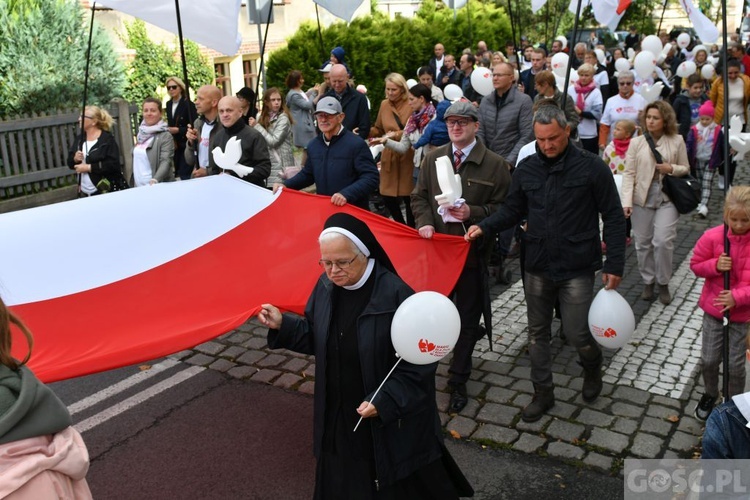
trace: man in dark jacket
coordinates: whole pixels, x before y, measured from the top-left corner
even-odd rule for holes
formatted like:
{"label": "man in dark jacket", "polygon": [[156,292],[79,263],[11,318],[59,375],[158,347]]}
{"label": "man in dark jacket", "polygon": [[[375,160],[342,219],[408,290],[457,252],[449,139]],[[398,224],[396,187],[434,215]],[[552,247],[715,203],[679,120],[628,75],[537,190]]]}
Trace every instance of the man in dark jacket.
{"label": "man in dark jacket", "polygon": [[340,103],[344,117],[343,126],[357,135],[364,139],[368,138],[371,126],[369,110],[367,99],[365,95],[357,91],[348,83],[349,77],[346,67],[339,64],[335,64],[331,67],[330,74],[330,79],[331,89],[324,95],[336,98]]}
{"label": "man in dark jacket", "polygon": [[[213,148],[209,155],[210,174],[228,173],[249,182],[262,187],[266,187],[266,180],[270,174],[271,167],[270,156],[266,142],[262,135],[243,120],[242,106],[238,98],[234,96],[225,96],[219,102],[218,108],[220,124],[214,138]],[[228,144],[232,138],[239,140],[240,156],[234,167],[228,164],[220,165],[221,160],[217,161],[217,155],[231,156],[232,144]]]}
{"label": "man in dark jacket", "polygon": [[[469,102],[456,102],[449,107],[445,114],[445,120],[451,142],[435,149],[426,155],[420,168],[419,178],[411,197],[412,208],[420,236],[430,239],[436,233],[464,236],[467,225],[480,221],[495,211],[503,201],[510,184],[509,164],[476,140],[476,131],[479,126],[477,108]],[[448,382],[452,390],[449,411],[456,413],[462,410],[467,403],[466,383],[470,377],[472,366],[472,355],[476,342],[483,336],[479,324],[484,305],[489,302],[486,251],[473,243],[461,274],[451,295],[461,317],[461,329],[449,369],[450,377]],[[436,196],[445,196],[438,181],[436,159],[447,156],[461,178],[462,194],[465,203],[459,206],[436,200]],[[487,311],[484,328],[491,329]],[[439,208],[444,215],[437,214]]]}
{"label": "man in dark jacket", "polygon": [[[338,207],[348,203],[367,209],[369,194],[377,189],[379,182],[379,174],[372,155],[367,144],[343,126],[345,115],[338,100],[329,96],[322,99],[318,102],[315,113],[321,133],[308,144],[306,162],[298,174],[283,183],[285,187],[298,190],[315,184],[317,194],[331,196],[331,202]],[[275,192],[282,184],[278,183],[273,185]]]}
{"label": "man in dark jacket", "polygon": [[534,48],[531,57],[531,66],[529,69],[525,70],[520,73],[519,80],[523,87],[524,93],[530,97],[533,101],[537,93],[535,86],[535,76],[542,71],[545,70],[546,62],[546,51],[542,48]]}
{"label": "man in dark jacket", "polygon": [[447,85],[452,84],[460,85],[461,73],[456,67],[454,55],[448,54],[444,56],[444,63],[436,80],[438,87],[444,90]]}
{"label": "man in dark jacket", "polygon": [[[523,219],[528,219],[525,256],[525,290],[529,330],[529,351],[531,362],[531,379],[534,385],[534,398],[522,411],[522,419],[527,422],[538,421],[554,404],[551,350],[551,324],[556,300],[559,300],[566,336],[577,349],[584,371],[582,393],[584,401],[593,402],[602,390],[601,366],[602,351],[589,332],[588,313],[593,297],[594,273],[601,268],[605,287],[612,290],[619,285],[624,270],[625,238],[625,220],[619,196],[610,170],[599,157],[570,145],[569,138],[570,130],[563,111],[550,105],[539,108],[534,118],[534,131],[537,143],[537,153],[523,160],[514,173],[509,193],[503,205],[494,214],[468,229],[466,240],[473,241],[482,235],[512,227]],[[604,222],[605,241],[607,245],[607,260],[602,267],[599,222],[600,213]]]}

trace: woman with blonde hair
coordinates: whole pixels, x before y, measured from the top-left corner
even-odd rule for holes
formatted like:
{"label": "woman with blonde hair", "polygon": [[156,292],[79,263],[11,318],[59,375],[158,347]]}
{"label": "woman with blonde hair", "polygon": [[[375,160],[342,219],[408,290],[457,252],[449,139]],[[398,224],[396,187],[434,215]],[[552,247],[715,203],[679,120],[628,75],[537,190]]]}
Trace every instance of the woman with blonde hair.
{"label": "woman with blonde hair", "polygon": [[[631,217],[639,270],[644,284],[641,300],[653,300],[655,283],[659,285],[659,301],[667,306],[673,300],[668,286],[672,275],[674,244],[680,215],[672,201],[662,190],[662,180],[666,175],[680,177],[689,174],[690,170],[685,142],[678,132],[674,109],[665,101],[656,101],[647,105],[644,110],[645,134],[632,139],[626,154],[621,196],[625,217]],[[659,153],[655,157],[653,148]]]}
{"label": "woman with blonde hair", "polygon": [[[382,153],[380,165],[380,192],[386,207],[395,221],[406,224],[411,227],[415,226],[414,218],[410,205],[410,194],[414,187],[413,176],[413,149],[401,154],[391,149],[385,149]],[[386,99],[381,102],[376,121],[370,131],[370,137],[377,138],[384,136],[400,143],[406,125],[412,112],[409,102],[409,89],[403,76],[397,73],[391,73],[385,77]],[[406,217],[405,221],[401,211],[401,202],[405,204]]]}
{"label": "woman with blonde hair", "polygon": [[[65,498],[73,500],[91,499],[92,496],[85,478],[89,467],[89,455],[81,436],[71,425],[71,416],[66,407],[49,388],[40,382],[26,365],[31,355],[33,340],[31,333],[21,320],[0,300],[0,456],[3,462],[0,468],[0,497],[8,500]],[[11,355],[12,339],[11,324],[23,335],[29,347],[23,360],[17,360]]]}
{"label": "woman with blonde hair", "polygon": [[175,175],[183,180],[190,179],[193,169],[185,160],[186,137],[187,127],[193,123],[198,116],[194,103],[192,103],[186,93],[186,87],[183,81],[179,77],[171,76],[166,81],[166,88],[171,100],[166,103],[167,124],[174,140],[174,163]]}
{"label": "woman with blonde hair", "polygon": [[114,123],[113,119],[107,111],[94,105],[86,107],[84,113],[79,119],[82,133],[74,142],[69,151],[67,162],[68,166],[79,174],[79,197],[85,197],[123,189],[127,187],[120,165],[120,152],[114,137],[110,131]]}
{"label": "woman with blonde hair", "polygon": [[265,91],[263,97],[263,107],[257,121],[253,118],[249,118],[249,124],[262,134],[268,145],[271,162],[271,172],[269,177],[274,183],[283,180],[279,175],[285,167],[291,167],[295,165],[292,141],[292,129],[293,121],[279,88],[272,87]]}

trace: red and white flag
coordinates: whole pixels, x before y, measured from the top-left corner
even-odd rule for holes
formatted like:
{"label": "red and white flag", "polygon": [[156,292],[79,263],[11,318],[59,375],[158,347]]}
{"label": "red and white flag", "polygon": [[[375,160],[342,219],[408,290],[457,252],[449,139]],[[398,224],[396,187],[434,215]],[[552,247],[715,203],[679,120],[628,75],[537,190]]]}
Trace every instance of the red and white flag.
{"label": "red and white flag", "polygon": [[[417,291],[432,290],[448,295],[459,276],[469,247],[462,238],[437,234],[433,240],[421,239],[415,230],[355,207],[334,207],[329,198],[284,189],[275,195],[268,191],[225,174],[201,179],[160,184],[0,215],[0,296],[31,328],[35,341],[30,367],[46,383],[150,360],[200,344],[237,327],[259,312],[261,303],[272,303],[285,310],[301,313],[321,271],[317,238],[326,219],[335,211],[346,211],[366,221],[384,247],[402,278]],[[19,359],[26,354],[26,343],[16,334],[12,351]]]}

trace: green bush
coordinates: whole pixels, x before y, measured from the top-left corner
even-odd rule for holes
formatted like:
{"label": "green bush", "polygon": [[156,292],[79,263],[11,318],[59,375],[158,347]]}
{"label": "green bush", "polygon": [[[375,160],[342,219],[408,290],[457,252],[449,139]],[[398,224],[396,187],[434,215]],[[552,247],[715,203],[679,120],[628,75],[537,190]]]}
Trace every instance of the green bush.
{"label": "green bush", "polygon": [[[149,39],[144,21],[137,20],[126,25],[126,34],[122,37],[127,47],[135,51],[135,56],[127,69],[127,86],[123,95],[129,102],[140,104],[146,97],[153,97],[157,95],[157,88],[164,87],[166,79],[173,75],[182,78],[183,72],[179,49],[174,49],[162,43],[158,44]],[[214,78],[213,69],[205,56],[201,54],[197,44],[188,40],[184,40],[188,75],[190,88],[194,90],[202,85],[212,83]],[[175,41],[176,48],[179,42]]]}
{"label": "green bush", "polygon": [[322,30],[324,48],[320,48],[320,40],[316,23],[306,23],[289,39],[286,47],[276,50],[269,56],[267,66],[268,85],[284,88],[284,80],[290,70],[297,69],[303,72],[308,85],[322,80],[318,71],[324,60],[328,59],[330,50],[336,46],[342,46],[346,51],[346,61],[357,83],[366,85],[372,105],[372,115],[376,115],[380,102],[384,98],[384,77],[391,72],[401,73],[407,79],[416,78],[416,71],[432,57],[434,44],[443,42],[447,52],[459,56],[464,48],[475,47],[478,40],[485,40],[491,49],[497,50],[504,46],[505,41],[510,38],[510,25],[505,10],[491,2],[471,2],[470,8],[459,9],[454,21],[454,12],[435,0],[425,0],[413,20],[400,17],[392,20],[378,10],[370,16],[357,18],[348,25],[342,22],[336,23]]}
{"label": "green bush", "polygon": [[[90,18],[81,7],[77,0],[0,0],[0,116],[34,113],[43,113],[53,110],[80,107],[82,103]],[[122,67],[116,59],[113,47],[106,33],[95,28],[91,51],[88,102],[98,104],[104,103],[121,94],[124,78]]]}

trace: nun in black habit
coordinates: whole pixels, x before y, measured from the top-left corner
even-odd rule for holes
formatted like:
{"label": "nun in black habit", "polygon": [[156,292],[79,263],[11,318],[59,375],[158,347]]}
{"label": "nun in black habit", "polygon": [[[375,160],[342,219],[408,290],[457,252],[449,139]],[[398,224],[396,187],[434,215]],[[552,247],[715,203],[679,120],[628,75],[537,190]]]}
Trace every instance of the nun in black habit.
{"label": "nun in black habit", "polygon": [[[280,312],[274,305],[264,304],[259,315],[260,322],[269,327],[268,344],[271,348],[283,348],[316,356],[314,411],[314,454],[317,459],[315,499],[453,499],[474,493],[443,445],[441,428],[435,398],[435,364],[418,366],[402,360],[372,402],[371,397],[398,359],[390,338],[391,323],[397,307],[414,292],[397,274],[389,258],[365,223],[346,213],[336,213],[328,219],[319,238],[322,273],[307,303],[304,316]],[[361,415],[364,420],[355,433],[355,427]]]}

